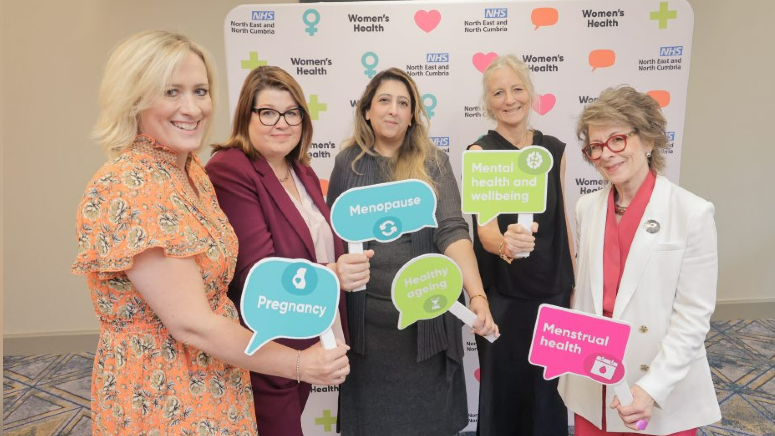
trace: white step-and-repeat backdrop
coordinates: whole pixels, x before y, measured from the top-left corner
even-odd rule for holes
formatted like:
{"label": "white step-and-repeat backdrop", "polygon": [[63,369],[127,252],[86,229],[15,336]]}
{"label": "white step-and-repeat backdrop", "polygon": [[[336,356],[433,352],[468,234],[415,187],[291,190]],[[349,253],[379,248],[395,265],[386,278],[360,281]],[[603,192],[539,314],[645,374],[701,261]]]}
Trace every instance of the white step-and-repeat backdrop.
{"label": "white step-and-repeat backdrop", "polygon": [[[252,68],[262,65],[277,65],[292,74],[304,88],[314,125],[312,164],[325,188],[341,143],[352,133],[354,105],[371,77],[385,68],[396,67],[406,70],[418,84],[431,124],[430,133],[436,145],[448,153],[459,178],[462,150],[495,124],[483,115],[481,73],[496,55],[515,54],[530,66],[536,94],[529,124],[566,142],[567,173],[565,179],[567,207],[570,215],[579,196],[601,188],[603,182],[595,170],[583,160],[575,133],[575,122],[584,105],[594,100],[605,87],[627,84],[652,95],[662,106],[668,121],[669,145],[666,176],[677,183],[679,174],[694,16],[686,0],[659,1],[655,0],[564,0],[560,1],[434,2],[384,2],[260,5],[244,5],[233,9],[225,19],[225,35],[229,104],[232,114],[244,79]],[[334,434],[337,412],[336,387],[315,386],[302,419],[307,435]],[[469,403],[469,431],[476,428],[478,402],[478,364],[475,341],[464,327],[465,361]]]}

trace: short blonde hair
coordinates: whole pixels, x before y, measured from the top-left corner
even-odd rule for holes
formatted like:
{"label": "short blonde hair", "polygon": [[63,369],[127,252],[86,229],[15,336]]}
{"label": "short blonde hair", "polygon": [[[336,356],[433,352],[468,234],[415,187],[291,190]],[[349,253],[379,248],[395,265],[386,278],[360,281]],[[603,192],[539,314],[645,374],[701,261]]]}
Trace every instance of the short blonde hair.
{"label": "short blonde hair", "polygon": [[[182,34],[166,31],[144,31],[130,37],[118,45],[112,53],[107,63],[100,89],[100,113],[92,134],[110,156],[118,155],[131,144],[138,133],[139,114],[150,106],[156,98],[162,96],[169,80],[174,72],[191,52],[198,55],[205,64],[211,99],[215,108],[216,87],[215,68],[209,53],[201,46]],[[209,135],[212,123],[208,123],[205,138]]]}
{"label": "short blonde hair", "polygon": [[249,128],[256,98],[260,92],[267,89],[280,90],[289,92],[297,105],[303,110],[302,127],[302,133],[299,142],[285,158],[290,161],[295,161],[309,167],[311,160],[308,151],[312,141],[313,133],[313,126],[304,94],[302,88],[294,78],[284,70],[275,66],[260,66],[251,71],[245,79],[238,101],[234,116],[232,132],[230,138],[222,144],[214,144],[212,153],[229,148],[240,148],[253,162],[262,156],[250,141]]}
{"label": "short blonde hair", "polygon": [[[649,168],[659,173],[663,172],[665,165],[664,153],[668,147],[668,140],[666,134],[666,128],[667,122],[657,101],[646,93],[641,93],[629,86],[621,86],[617,88],[608,88],[602,91],[598,99],[586,106],[579,118],[577,125],[577,137],[583,142],[582,149],[589,144],[589,126],[628,126],[634,129],[644,144],[654,144],[651,156],[648,160]],[[590,160],[584,154],[586,160]]]}
{"label": "short blonde hair", "polygon": [[[530,67],[525,63],[512,54],[501,56],[492,61],[483,74],[482,83],[483,91],[482,98],[486,116],[491,119],[496,119],[489,103],[488,83],[493,73],[500,68],[509,68],[517,75],[524,85],[529,97],[529,106],[531,106],[534,98],[534,87],[530,77]],[[530,111],[528,107],[528,118],[524,121],[529,122]]]}

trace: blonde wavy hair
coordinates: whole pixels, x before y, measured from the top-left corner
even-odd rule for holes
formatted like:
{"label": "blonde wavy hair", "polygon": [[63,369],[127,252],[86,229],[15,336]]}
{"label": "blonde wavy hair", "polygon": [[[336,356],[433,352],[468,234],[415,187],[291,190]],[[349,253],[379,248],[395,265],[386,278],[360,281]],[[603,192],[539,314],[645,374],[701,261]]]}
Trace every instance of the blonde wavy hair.
{"label": "blonde wavy hair", "polygon": [[[496,120],[490,104],[490,97],[488,87],[489,81],[493,73],[497,70],[503,68],[509,68],[517,75],[524,85],[529,97],[528,108],[532,107],[532,103],[535,95],[534,86],[531,80],[529,66],[512,54],[500,56],[493,60],[483,73],[482,84],[483,89],[482,94],[482,98],[486,116],[492,120]],[[525,124],[528,124],[529,120],[530,110],[528,109]]]}
{"label": "blonde wavy hair", "polygon": [[[100,113],[92,135],[110,156],[116,156],[130,146],[138,133],[139,117],[140,113],[151,106],[156,98],[162,96],[169,80],[174,72],[191,52],[202,58],[206,69],[210,95],[214,110],[217,91],[214,64],[208,52],[201,46],[183,34],[166,31],[144,31],[130,37],[118,45],[113,51],[106,65],[100,89]],[[204,137],[208,138],[212,123],[208,123]]]}
{"label": "blonde wavy hair", "polygon": [[365,154],[376,155],[374,148],[376,140],[370,121],[366,120],[366,112],[370,107],[379,87],[386,81],[396,81],[404,84],[410,94],[412,113],[412,122],[405,135],[404,140],[398,152],[391,157],[388,176],[391,181],[396,181],[410,179],[418,179],[427,183],[435,189],[436,185],[428,172],[428,163],[440,168],[437,149],[428,136],[428,116],[422,103],[420,94],[414,81],[408,74],[398,68],[390,68],[375,75],[367,85],[356,107],[353,136],[345,141],[343,148],[358,146],[361,151],[352,162],[352,170],[357,173],[355,165]]}

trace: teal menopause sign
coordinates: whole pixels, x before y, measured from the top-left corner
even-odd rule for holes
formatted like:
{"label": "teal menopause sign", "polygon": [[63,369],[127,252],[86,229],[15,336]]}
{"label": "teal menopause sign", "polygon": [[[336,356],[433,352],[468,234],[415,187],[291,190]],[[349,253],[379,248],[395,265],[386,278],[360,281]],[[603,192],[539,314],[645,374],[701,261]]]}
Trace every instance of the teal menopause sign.
{"label": "teal menopause sign", "polygon": [[402,234],[414,232],[425,227],[438,227],[435,215],[437,202],[435,192],[427,183],[414,179],[400,181],[378,184],[350,189],[337,198],[331,208],[331,220],[334,231],[343,239],[351,243],[375,240],[382,242],[397,240]]}
{"label": "teal menopause sign", "polygon": [[251,268],[245,283],[241,300],[241,311],[246,324],[254,333],[244,353],[251,355],[259,348],[270,341],[279,338],[305,339],[320,336],[325,348],[332,348],[336,346],[331,327],[335,320],[339,302],[340,288],[338,279],[334,273],[327,268],[304,259],[289,259],[272,257],[261,260]]}

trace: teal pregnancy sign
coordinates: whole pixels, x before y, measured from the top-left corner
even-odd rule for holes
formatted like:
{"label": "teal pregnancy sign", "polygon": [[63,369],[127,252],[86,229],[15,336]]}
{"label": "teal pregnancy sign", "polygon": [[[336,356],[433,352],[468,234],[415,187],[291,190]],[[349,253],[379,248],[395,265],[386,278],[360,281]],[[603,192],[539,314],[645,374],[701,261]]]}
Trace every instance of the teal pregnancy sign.
{"label": "teal pregnancy sign", "polygon": [[508,151],[467,151],[463,153],[462,184],[462,212],[478,215],[479,224],[483,225],[500,214],[507,213],[525,214],[541,213],[545,211],[548,174],[553,166],[553,158],[546,148],[538,146],[529,146],[520,150]]}
{"label": "teal pregnancy sign", "polygon": [[427,183],[414,179],[385,183],[351,189],[343,193],[334,203],[331,210],[331,220],[334,231],[343,239],[349,242],[363,242],[373,240],[387,242],[398,239],[402,234],[414,232],[425,227],[437,227],[436,214],[436,197],[434,191]]}
{"label": "teal pregnancy sign", "polygon": [[254,333],[244,353],[251,355],[259,348],[273,339],[282,338],[304,339],[319,336],[328,331],[335,321],[339,299],[339,281],[335,274],[326,267],[301,259],[267,258],[255,264],[251,269],[244,286],[241,302],[241,311],[246,324]]}

